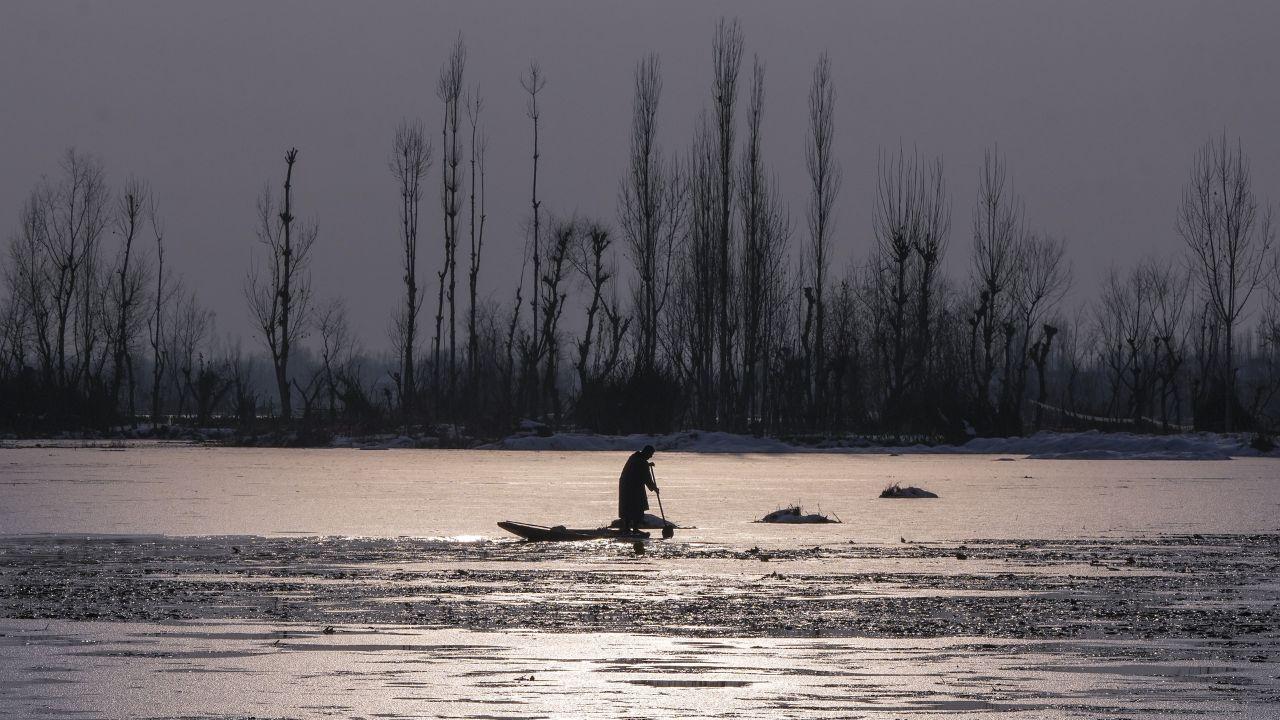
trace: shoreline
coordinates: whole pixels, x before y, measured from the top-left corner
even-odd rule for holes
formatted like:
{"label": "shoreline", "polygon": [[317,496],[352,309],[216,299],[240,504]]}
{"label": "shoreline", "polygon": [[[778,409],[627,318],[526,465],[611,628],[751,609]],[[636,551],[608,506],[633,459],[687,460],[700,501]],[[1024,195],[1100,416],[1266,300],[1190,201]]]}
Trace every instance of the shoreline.
{"label": "shoreline", "polygon": [[856,436],[817,438],[807,443],[717,431],[686,430],[662,435],[600,435],[584,432],[542,433],[526,431],[495,440],[464,438],[443,439],[437,435],[384,433],[367,435],[339,435],[307,438],[288,433],[242,436],[221,427],[158,435],[142,433],[64,433],[52,436],[21,438],[11,435],[0,439],[0,449],[46,448],[119,450],[153,446],[183,446],[296,449],[544,451],[571,452],[625,452],[652,445],[659,451],[716,454],[866,454],[899,455],[957,454],[1016,455],[1029,459],[1108,460],[1225,460],[1237,457],[1280,457],[1280,449],[1259,450],[1253,433],[1226,434],[1201,432],[1155,435],[1100,431],[1066,432],[1044,431],[1029,436],[996,438],[973,438],[961,444],[894,443],[892,438]]}

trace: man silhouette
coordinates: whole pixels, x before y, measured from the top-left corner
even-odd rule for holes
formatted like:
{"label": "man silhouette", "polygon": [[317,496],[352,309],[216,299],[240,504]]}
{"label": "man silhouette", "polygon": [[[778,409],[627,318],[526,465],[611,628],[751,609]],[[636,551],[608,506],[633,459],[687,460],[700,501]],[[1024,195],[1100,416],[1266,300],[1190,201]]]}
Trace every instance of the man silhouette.
{"label": "man silhouette", "polygon": [[656,494],[661,494],[653,476],[651,459],[656,450],[650,445],[646,445],[643,449],[632,454],[628,459],[619,478],[619,488],[618,511],[623,531],[628,532],[638,531],[644,520],[645,511],[649,508],[647,497],[646,488],[650,489]]}

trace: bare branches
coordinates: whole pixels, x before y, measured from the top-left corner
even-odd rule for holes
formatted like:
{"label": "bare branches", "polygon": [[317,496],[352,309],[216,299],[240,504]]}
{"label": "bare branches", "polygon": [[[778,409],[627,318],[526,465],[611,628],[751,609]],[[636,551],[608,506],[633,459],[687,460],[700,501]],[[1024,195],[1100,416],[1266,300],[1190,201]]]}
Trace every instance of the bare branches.
{"label": "bare branches", "polygon": [[145,267],[135,260],[133,250],[134,241],[145,222],[145,212],[149,202],[149,189],[144,182],[130,178],[118,200],[114,219],[116,232],[122,239],[113,273],[114,277],[111,287],[114,315],[112,341],[113,368],[110,388],[113,410],[118,408],[121,385],[127,376],[131,383],[129,399],[131,417],[133,408],[132,380],[134,376],[132,351],[138,329],[135,306],[145,281]]}
{"label": "bare branches", "polygon": [[739,282],[742,324],[741,347],[742,414],[745,425],[758,428],[763,421],[771,374],[773,349],[778,342],[777,317],[787,301],[784,296],[787,279],[786,266],[791,229],[790,216],[781,199],[776,180],[768,175],[763,157],[761,128],[764,109],[764,66],[757,56],[753,63],[747,114],[747,136],[741,156],[738,180],[740,220],[742,236]]}
{"label": "bare branches", "polygon": [[841,170],[833,155],[835,90],[832,78],[830,59],[824,50],[815,64],[808,98],[809,120],[809,132],[805,147],[805,158],[811,186],[811,190],[806,217],[809,231],[808,260],[810,274],[809,278],[815,313],[815,335],[812,356],[812,379],[809,384],[816,399],[822,397],[825,372],[825,291],[830,260],[831,226],[835,201],[841,184]]}
{"label": "bare branches", "polygon": [[[417,282],[417,252],[422,183],[432,163],[432,149],[420,120],[404,120],[396,130],[390,165],[400,196],[400,237],[403,255],[402,263],[405,294],[403,304],[393,317],[393,343],[400,363],[398,387],[401,413],[407,417],[412,413],[417,394],[415,368],[417,320],[425,295]],[[330,376],[330,393],[335,392]]]}
{"label": "bare branches", "polygon": [[637,63],[635,72],[629,167],[618,193],[619,220],[635,272],[635,284],[631,293],[638,324],[636,360],[640,372],[651,372],[657,364],[659,319],[665,306],[671,282],[671,259],[684,229],[685,191],[677,162],[664,159],[657,143],[657,112],[662,85],[659,57],[651,54]]}
{"label": "bare branches", "polygon": [[[915,381],[927,368],[934,339],[933,313],[938,271],[950,229],[950,207],[940,158],[927,162],[914,153],[908,158],[900,147],[896,156],[881,151],[878,162],[877,202],[872,216],[876,242],[874,302],[884,305],[876,309],[876,317],[885,321],[876,343],[887,380],[886,407],[904,408],[904,395],[910,386],[929,393]],[[912,406],[907,412],[922,412],[924,407]]]}
{"label": "bare branches", "polygon": [[169,362],[169,355],[165,344],[164,313],[166,306],[172,298],[173,291],[166,283],[164,260],[164,247],[165,227],[158,211],[158,206],[154,197],[148,207],[148,218],[156,246],[156,287],[151,318],[148,323],[148,340],[152,354],[151,419],[153,425],[160,423],[162,403],[162,381]]}
{"label": "bare branches", "polygon": [[[571,256],[571,262],[588,284],[592,295],[587,310],[585,332],[577,344],[578,356],[575,366],[579,377],[579,388],[585,392],[594,381],[611,373],[617,364],[621,348],[621,336],[625,331],[627,322],[607,307],[606,288],[616,273],[610,251],[612,240],[610,229],[599,221],[587,221],[578,234],[578,242]],[[608,336],[604,322],[597,327],[597,319],[603,310],[610,327]],[[605,357],[598,356],[603,352]]]}
{"label": "bare branches", "polygon": [[[999,359],[995,345],[997,335],[1008,321],[1011,289],[1018,269],[1017,246],[1023,230],[1022,204],[1007,186],[1006,170],[997,148],[986,152],[980,174],[977,204],[973,217],[973,273],[978,292],[977,310],[969,320],[974,330],[972,338],[981,340],[981,358],[976,357],[977,353],[972,342],[970,362],[979,399],[989,404],[992,397],[994,372]],[[1007,343],[1011,334],[1005,332]]]}
{"label": "bare branches", "polygon": [[736,397],[733,355],[733,342],[736,326],[729,308],[734,286],[734,268],[731,260],[735,254],[731,217],[734,175],[733,158],[736,125],[735,118],[738,79],[744,42],[741,27],[737,19],[727,22],[722,18],[717,27],[713,47],[713,100],[717,145],[717,171],[718,179],[716,233],[716,289],[719,312],[716,325],[718,346],[718,413],[722,421],[728,421],[735,413]]}
{"label": "bare branches", "polygon": [[449,328],[448,397],[451,404],[456,396],[457,363],[456,318],[456,272],[461,183],[461,158],[459,108],[462,101],[466,48],[460,36],[441,70],[437,86],[437,96],[443,106],[442,141],[442,173],[441,202],[444,225],[444,261],[438,274],[439,288],[435,335],[433,345],[435,389],[438,397],[440,390],[441,348],[444,305],[447,299],[449,310]]}
{"label": "bare branches", "polygon": [[559,322],[565,306],[567,294],[562,285],[580,230],[576,219],[570,218],[553,221],[550,228],[546,268],[544,274],[537,278],[539,285],[535,291],[541,294],[544,311],[540,345],[545,357],[543,382],[550,396],[553,415],[558,423],[562,415],[558,379],[559,339]]}
{"label": "bare branches", "polygon": [[292,211],[292,175],[298,152],[295,148],[288,151],[285,157],[287,167],[282,201],[278,205],[269,188],[264,189],[258,203],[258,239],[267,254],[263,266],[252,265],[247,277],[246,292],[252,316],[272,358],[280,401],[281,417],[286,423],[292,418],[291,385],[288,376],[288,364],[292,349],[305,334],[310,316],[311,282],[309,267],[310,256],[319,230],[314,224],[295,225],[297,220]]}
{"label": "bare branches", "polygon": [[[470,132],[470,230],[468,330],[468,358],[469,368],[468,379],[473,391],[478,389],[475,385],[480,382],[479,369],[479,343],[477,323],[477,289],[484,238],[484,228],[486,219],[485,200],[485,184],[487,137],[479,131],[480,118],[483,107],[483,100],[478,92],[468,95],[466,106]],[[477,204],[480,216],[477,222]],[[477,194],[477,180],[480,188]]]}
{"label": "bare branches", "polygon": [[519,78],[522,87],[528,95],[526,107],[526,115],[536,123],[540,115],[537,96],[546,85],[546,79],[540,68],[540,64],[535,60],[530,63],[528,70]]}
{"label": "bare branches", "polygon": [[[531,290],[531,313],[530,334],[534,340],[531,350],[535,365],[543,350],[540,344],[541,332],[539,326],[540,294],[538,286],[541,276],[541,231],[540,200],[538,196],[538,166],[540,157],[539,142],[539,128],[540,110],[537,97],[544,88],[547,82],[538,62],[534,59],[526,72],[520,76],[520,84],[527,94],[526,113],[532,124],[532,146],[531,221],[532,233],[529,243],[532,253],[533,286]],[[541,393],[537,385],[538,381],[536,371],[532,378],[534,385],[531,394],[533,414],[537,414],[541,400]]]}
{"label": "bare branches", "polygon": [[[46,181],[37,191],[39,211],[34,219],[39,228],[35,235],[40,241],[50,264],[51,296],[55,317],[55,336],[57,379],[64,388],[81,381],[92,360],[94,324],[91,287],[100,237],[108,222],[108,193],[101,163],[72,149],[67,151],[61,163],[62,175],[57,183]],[[68,373],[68,341],[79,343],[80,363]],[[80,330],[74,338],[69,337],[69,331]]]}
{"label": "bare branches", "polygon": [[1232,431],[1235,396],[1235,372],[1233,343],[1236,324],[1244,315],[1254,292],[1263,282],[1267,259],[1273,240],[1270,208],[1261,211],[1253,190],[1249,163],[1238,140],[1234,149],[1230,148],[1224,133],[1220,140],[1207,142],[1196,154],[1178,213],[1177,229],[1190,251],[1194,273],[1206,303],[1223,327],[1225,343],[1224,374],[1224,430]]}

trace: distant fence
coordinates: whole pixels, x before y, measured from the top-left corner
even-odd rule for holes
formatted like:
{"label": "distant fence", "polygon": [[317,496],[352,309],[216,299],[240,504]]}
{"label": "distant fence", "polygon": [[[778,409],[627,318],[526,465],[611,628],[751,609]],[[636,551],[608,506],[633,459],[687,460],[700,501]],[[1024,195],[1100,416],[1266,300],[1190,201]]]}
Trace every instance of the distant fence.
{"label": "distant fence", "polygon": [[1078,427],[1096,427],[1100,429],[1126,429],[1139,432],[1145,430],[1189,432],[1194,430],[1194,426],[1163,421],[1159,419],[1143,416],[1137,419],[1131,417],[1121,418],[1093,415],[1074,411],[1032,400],[1031,404],[1056,415],[1063,420],[1062,425]]}

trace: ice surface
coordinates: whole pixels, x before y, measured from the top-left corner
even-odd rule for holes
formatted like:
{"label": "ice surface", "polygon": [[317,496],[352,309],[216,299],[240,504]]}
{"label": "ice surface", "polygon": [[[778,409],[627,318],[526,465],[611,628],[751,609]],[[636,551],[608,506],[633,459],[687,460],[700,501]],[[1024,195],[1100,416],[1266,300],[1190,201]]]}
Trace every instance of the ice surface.
{"label": "ice surface", "polygon": [[[504,539],[493,521],[508,518],[592,527],[612,518],[624,452],[573,452],[224,448],[155,444],[125,448],[0,448],[0,715],[91,718],[560,717],[668,717],[1063,718],[1272,717],[1277,692],[1280,460],[1256,457],[1191,463],[1142,460],[1030,460],[1007,444],[986,454],[723,453],[662,452],[657,469],[667,509],[694,528],[648,544],[643,556],[618,543],[529,544]],[[782,500],[838,512],[845,524],[797,526],[754,523],[762,508]],[[892,482],[920,483],[943,496],[928,503],[886,502],[876,496]]]}
{"label": "ice surface", "polygon": [[[616,518],[618,477],[627,452],[412,450],[225,448],[152,444],[124,449],[25,447],[0,449],[0,534],[55,532],[192,535],[326,535],[448,537],[465,536],[504,537],[494,523],[503,519],[549,526],[600,527]],[[806,528],[806,540],[897,542],[898,538],[961,540],[976,537],[1082,537],[1180,532],[1272,532],[1278,529],[1280,459],[1255,457],[1199,462],[1112,460],[1030,460],[1018,455],[794,453],[738,454],[661,451],[654,459],[667,515],[698,529],[680,533],[683,539],[729,544],[792,541],[784,526],[754,523],[767,509],[796,504],[836,514],[845,524]],[[927,503],[888,502],[878,497],[892,483],[922,486],[942,496]]]}
{"label": "ice surface", "polygon": [[136,718],[450,718],[844,718],[936,720],[956,718],[1121,718],[1156,720],[1172,717],[1274,719],[1267,697],[1275,692],[1274,663],[1249,662],[1247,650],[1187,643],[1133,645],[1101,641],[1043,644],[961,638],[902,640],[796,638],[767,644],[751,638],[704,639],[620,634],[483,632],[402,626],[339,626],[327,636],[314,626],[278,622],[142,624],[0,621],[0,677],[4,678],[4,711],[12,716],[128,720]]}

